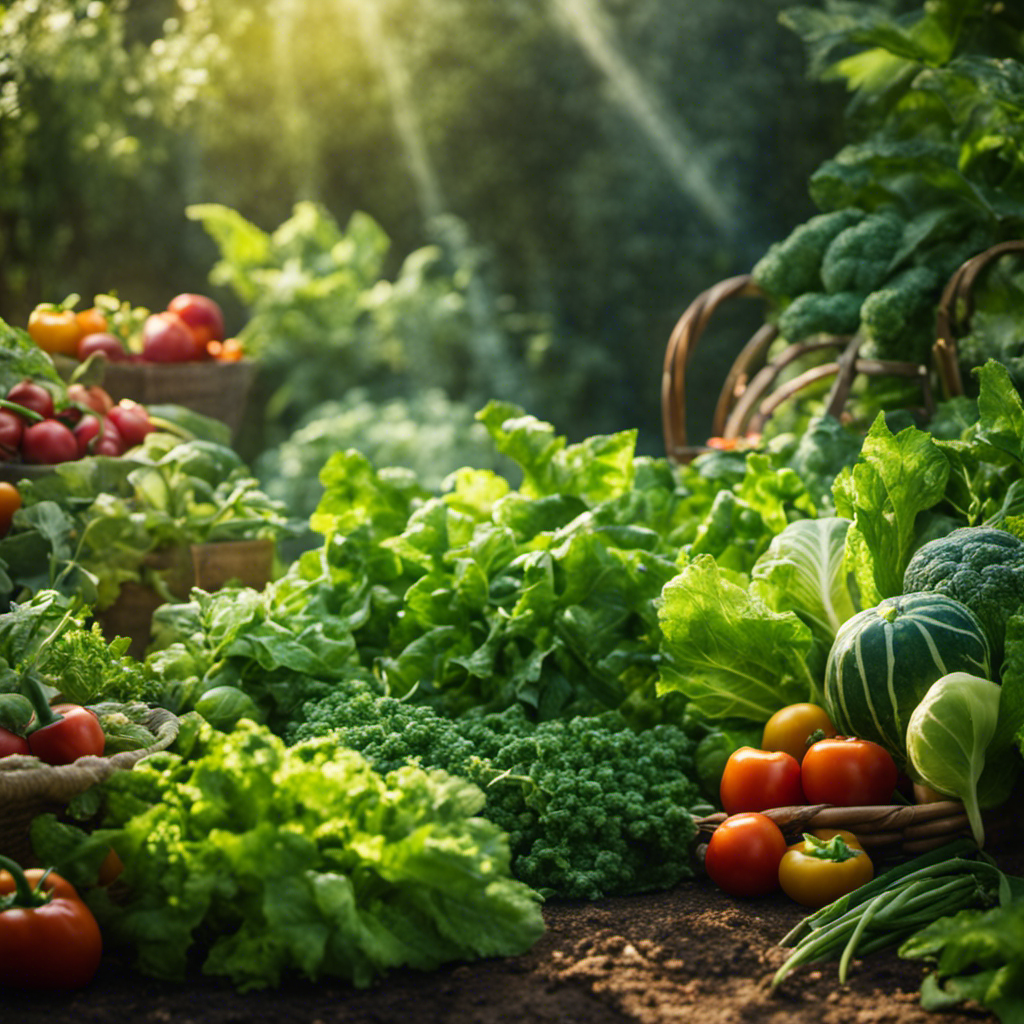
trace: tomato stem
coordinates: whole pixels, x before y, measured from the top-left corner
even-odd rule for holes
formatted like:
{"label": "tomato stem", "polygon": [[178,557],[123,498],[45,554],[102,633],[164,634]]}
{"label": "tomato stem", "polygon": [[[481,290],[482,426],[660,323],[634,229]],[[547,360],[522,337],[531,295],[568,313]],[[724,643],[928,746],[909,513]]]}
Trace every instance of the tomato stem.
{"label": "tomato stem", "polygon": [[3,905],[3,910],[13,906],[22,907],[31,907],[40,906],[48,902],[49,896],[42,891],[42,884],[49,872],[48,870],[34,887],[30,884],[22,867],[15,860],[0,854],[0,867],[8,872],[12,877],[15,883],[16,889],[10,902]]}

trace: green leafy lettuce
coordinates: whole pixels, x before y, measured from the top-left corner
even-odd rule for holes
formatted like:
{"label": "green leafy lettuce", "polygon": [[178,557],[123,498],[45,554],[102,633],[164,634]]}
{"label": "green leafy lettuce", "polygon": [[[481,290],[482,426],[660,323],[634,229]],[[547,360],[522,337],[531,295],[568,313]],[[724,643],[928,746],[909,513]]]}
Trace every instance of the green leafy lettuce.
{"label": "green leafy lettuce", "polygon": [[407,766],[381,777],[358,752],[341,749],[330,739],[311,740],[290,748],[263,728],[245,720],[228,736],[206,728],[194,760],[167,752],[150,757],[132,771],[119,773],[105,785],[105,824],[90,840],[111,843],[125,863],[116,901],[98,888],[89,897],[109,943],[130,948],[141,972],[170,980],[185,978],[192,957],[200,959],[204,973],[226,976],[241,990],[273,986],[291,974],[317,979],[335,975],[362,987],[401,965],[429,971],[451,961],[523,953],[544,930],[537,894],[509,875],[509,850],[505,834],[477,815],[485,799],[479,788],[448,774]]}

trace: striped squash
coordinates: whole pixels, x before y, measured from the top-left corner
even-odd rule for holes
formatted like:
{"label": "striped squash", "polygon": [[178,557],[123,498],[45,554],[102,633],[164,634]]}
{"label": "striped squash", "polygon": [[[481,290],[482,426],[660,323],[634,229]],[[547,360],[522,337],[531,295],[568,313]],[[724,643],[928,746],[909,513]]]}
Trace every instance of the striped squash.
{"label": "striped squash", "polygon": [[840,734],[871,740],[884,746],[902,768],[906,763],[905,735],[910,716],[931,685],[940,677],[956,670],[990,679],[990,648],[984,629],[975,614],[962,603],[939,593],[921,592],[889,598],[851,617],[840,627],[828,657],[825,687],[825,707]]}

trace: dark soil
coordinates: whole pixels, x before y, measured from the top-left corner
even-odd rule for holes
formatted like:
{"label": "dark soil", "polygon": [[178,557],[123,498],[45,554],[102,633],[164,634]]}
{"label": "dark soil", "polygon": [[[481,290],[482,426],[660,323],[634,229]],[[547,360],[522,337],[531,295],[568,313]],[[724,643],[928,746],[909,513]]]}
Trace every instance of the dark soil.
{"label": "dark soil", "polygon": [[[782,895],[753,900],[733,899],[701,879],[667,892],[584,903],[552,902],[545,907],[547,933],[527,955],[456,966],[428,974],[398,970],[372,989],[360,990],[334,982],[291,984],[272,991],[238,994],[225,982],[200,976],[178,986],[140,977],[115,957],[109,957],[88,989],[66,995],[5,993],[0,1004],[1,1024],[246,1024],[251,1021],[290,1024],[543,1024],[742,1024],[749,1021],[784,1024],[980,1024],[997,1018],[975,1007],[935,1015],[920,1008],[918,992],[928,966],[884,952],[856,962],[846,985],[838,984],[835,964],[808,965],[797,970],[772,994],[767,981],[787,954],[777,943],[806,912]],[[996,854],[1001,867],[1015,874],[1024,873],[1024,853],[1016,846]]]}

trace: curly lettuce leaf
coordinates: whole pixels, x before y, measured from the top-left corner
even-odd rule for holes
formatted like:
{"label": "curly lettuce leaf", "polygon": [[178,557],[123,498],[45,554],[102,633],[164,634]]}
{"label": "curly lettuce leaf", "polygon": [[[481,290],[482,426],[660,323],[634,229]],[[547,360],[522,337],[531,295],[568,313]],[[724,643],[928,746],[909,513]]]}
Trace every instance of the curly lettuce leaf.
{"label": "curly lettuce leaf", "polygon": [[821,701],[820,682],[807,663],[815,642],[810,628],[793,612],[774,612],[762,599],[726,579],[711,556],[699,556],[664,587],[659,604],[663,656],[658,683],[659,694],[681,690],[699,712],[711,719],[729,718],[764,723],[779,708],[789,703]]}
{"label": "curly lettuce leaf", "polygon": [[864,607],[870,607],[882,599],[902,593],[904,570],[918,542],[917,515],[932,508],[942,499],[950,473],[949,461],[927,432],[909,426],[893,436],[880,412],[865,438],[858,463],[840,472],[833,487],[837,515],[852,520],[846,539],[847,561],[859,589]]}

